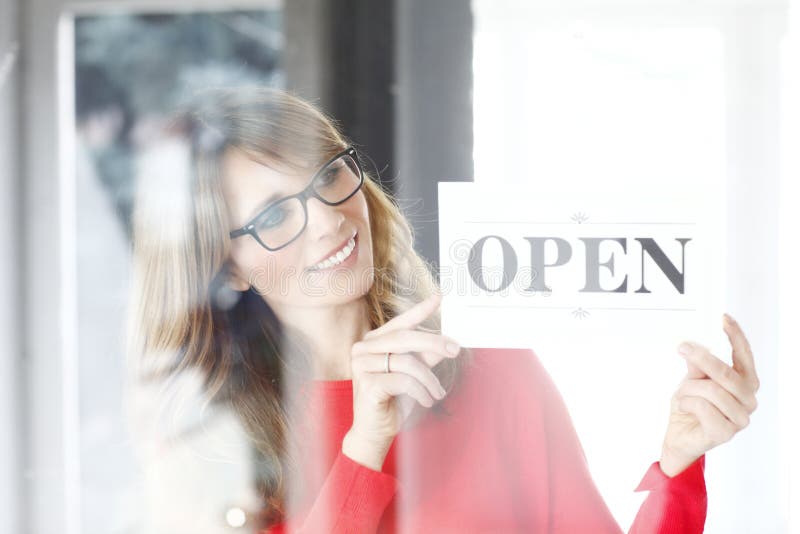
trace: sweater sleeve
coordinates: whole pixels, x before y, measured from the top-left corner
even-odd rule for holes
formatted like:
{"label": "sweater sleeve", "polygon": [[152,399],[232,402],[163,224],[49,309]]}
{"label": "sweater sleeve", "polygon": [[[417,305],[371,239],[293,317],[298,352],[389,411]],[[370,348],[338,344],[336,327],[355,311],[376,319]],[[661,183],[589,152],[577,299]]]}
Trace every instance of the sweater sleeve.
{"label": "sweater sleeve", "polygon": [[260,534],[309,534],[324,533],[347,534],[354,533],[363,534],[376,532],[381,516],[397,490],[399,482],[394,476],[384,472],[374,470],[358,463],[339,450],[328,475],[309,509],[300,517],[290,517],[284,522],[265,530]]}
{"label": "sweater sleeve", "polygon": [[[551,532],[564,533],[596,533],[621,534],[622,530],[614,518],[593,481],[585,454],[565,403],[549,374],[532,351],[525,351],[521,365],[524,371],[516,376],[528,376],[527,394],[522,388],[522,398],[515,402],[526,402],[528,406],[541,406],[534,425],[520,425],[523,429],[521,447],[543,440],[530,433],[544,432],[544,449],[549,493],[548,504]],[[657,462],[652,464],[636,491],[651,490],[650,494],[641,507],[630,530],[630,534],[685,534],[702,533],[705,519],[705,489],[702,458],[681,473],[671,478],[662,473]]]}
{"label": "sweater sleeve", "polygon": [[635,491],[651,491],[642,505],[630,529],[630,534],[703,533],[707,510],[707,495],[704,476],[705,454],[681,472],[671,478],[661,471],[659,462],[653,462]]}

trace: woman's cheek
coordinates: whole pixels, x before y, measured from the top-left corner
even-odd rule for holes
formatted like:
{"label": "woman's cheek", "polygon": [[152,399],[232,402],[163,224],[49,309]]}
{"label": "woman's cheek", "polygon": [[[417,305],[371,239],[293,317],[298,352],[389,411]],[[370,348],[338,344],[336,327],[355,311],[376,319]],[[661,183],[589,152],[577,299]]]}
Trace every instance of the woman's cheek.
{"label": "woman's cheek", "polygon": [[250,285],[254,287],[259,293],[264,294],[274,293],[276,287],[280,287],[280,282],[283,270],[278,259],[272,256],[261,256],[252,260],[250,274]]}

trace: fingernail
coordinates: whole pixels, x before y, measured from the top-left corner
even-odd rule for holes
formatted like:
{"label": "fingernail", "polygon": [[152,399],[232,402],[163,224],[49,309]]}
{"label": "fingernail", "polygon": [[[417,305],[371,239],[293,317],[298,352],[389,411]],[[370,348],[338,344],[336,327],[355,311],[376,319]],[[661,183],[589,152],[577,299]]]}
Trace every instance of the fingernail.
{"label": "fingernail", "polygon": [[690,353],[692,350],[692,345],[686,342],[684,342],[677,348],[680,353],[685,355]]}
{"label": "fingernail", "polygon": [[460,349],[459,345],[455,343],[451,342],[448,342],[446,346],[447,351],[453,354],[453,355],[457,355],[459,353]]}
{"label": "fingernail", "polygon": [[725,321],[728,325],[732,325],[734,321],[732,317],[726,313],[724,313],[724,319]]}

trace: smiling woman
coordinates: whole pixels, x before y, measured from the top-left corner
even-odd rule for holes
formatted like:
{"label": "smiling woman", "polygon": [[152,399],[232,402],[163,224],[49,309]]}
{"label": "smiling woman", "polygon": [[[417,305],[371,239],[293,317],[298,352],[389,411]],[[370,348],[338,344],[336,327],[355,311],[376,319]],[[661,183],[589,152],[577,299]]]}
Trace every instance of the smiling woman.
{"label": "smiling woman", "polygon": [[[185,140],[192,165],[176,172],[173,181],[185,173],[186,192],[178,193],[170,183],[139,190],[135,214],[134,253],[135,275],[130,352],[142,379],[163,379],[186,370],[202,371],[210,400],[230,404],[241,417],[261,455],[266,522],[286,514],[289,489],[301,479],[287,474],[296,467],[295,427],[308,414],[291,415],[299,384],[311,379],[347,379],[351,377],[351,348],[357,340],[437,290],[427,263],[413,251],[411,229],[395,204],[362,168],[356,152],[320,111],[285,92],[263,88],[238,88],[202,92],[173,120],[169,136]],[[462,361],[445,358],[425,378],[452,389]],[[192,213],[153,211],[164,204],[163,187],[172,192],[172,206],[191,206]],[[432,336],[439,330],[438,313],[419,321],[418,327]]]}
{"label": "smiling woman", "polygon": [[[621,532],[593,482],[567,408],[546,370],[531,350],[466,348],[440,332],[440,295],[429,265],[414,251],[411,228],[395,203],[362,168],[357,152],[320,110],[287,92],[264,88],[233,88],[204,91],[174,119],[169,134],[183,142],[189,161],[165,174],[164,180],[185,185],[184,197],[166,200],[184,208],[153,214],[149,208],[166,205],[161,190],[142,190],[135,209],[133,306],[130,354],[140,380],[163,380],[185,372],[201,376],[206,399],[232,408],[246,428],[259,457],[261,500],[258,527],[271,532],[485,532]],[[730,321],[725,326],[738,357],[732,373],[700,346],[691,353],[690,379],[673,401],[674,410],[660,462],[653,462],[637,490],[650,490],[630,532],[702,533],[706,510],[704,453],[746,425],[744,413],[755,409],[753,356],[739,327]],[[716,398],[725,416],[713,411]],[[726,415],[738,423],[722,424]]]}

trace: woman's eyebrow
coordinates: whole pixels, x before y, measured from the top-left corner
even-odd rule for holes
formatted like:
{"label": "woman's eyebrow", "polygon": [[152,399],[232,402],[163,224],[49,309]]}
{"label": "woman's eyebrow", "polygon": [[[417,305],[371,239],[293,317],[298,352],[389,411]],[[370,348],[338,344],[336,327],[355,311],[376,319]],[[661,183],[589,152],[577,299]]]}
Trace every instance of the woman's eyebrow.
{"label": "woman's eyebrow", "polygon": [[[257,205],[251,212],[247,220],[250,221],[255,217],[265,208],[274,201],[287,196],[292,196],[288,194],[274,193],[268,198],[262,202]],[[311,179],[312,181],[316,177],[316,173]],[[308,183],[311,184],[310,180]]]}

